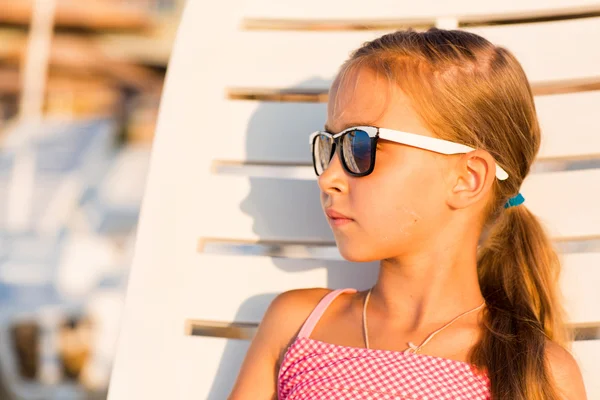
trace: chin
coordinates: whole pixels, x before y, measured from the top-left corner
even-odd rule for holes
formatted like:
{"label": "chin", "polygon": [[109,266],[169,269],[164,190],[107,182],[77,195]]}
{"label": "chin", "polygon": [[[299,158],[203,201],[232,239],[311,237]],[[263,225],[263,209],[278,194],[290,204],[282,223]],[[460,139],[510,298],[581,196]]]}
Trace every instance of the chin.
{"label": "chin", "polygon": [[348,243],[341,243],[337,242],[337,247],[341,255],[345,260],[353,262],[368,262],[377,261],[381,259],[371,252],[366,246],[356,245],[351,245]]}

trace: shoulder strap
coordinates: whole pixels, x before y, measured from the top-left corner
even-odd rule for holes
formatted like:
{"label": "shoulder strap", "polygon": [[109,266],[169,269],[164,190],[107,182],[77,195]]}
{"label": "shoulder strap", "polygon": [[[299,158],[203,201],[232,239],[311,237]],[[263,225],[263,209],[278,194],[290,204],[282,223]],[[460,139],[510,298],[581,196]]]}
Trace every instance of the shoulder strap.
{"label": "shoulder strap", "polygon": [[317,305],[311,313],[303,325],[297,337],[309,337],[313,330],[316,325],[327,308],[340,294],[345,293],[353,293],[357,291],[356,289],[352,288],[348,288],[344,289],[340,289],[334,290],[327,294]]}

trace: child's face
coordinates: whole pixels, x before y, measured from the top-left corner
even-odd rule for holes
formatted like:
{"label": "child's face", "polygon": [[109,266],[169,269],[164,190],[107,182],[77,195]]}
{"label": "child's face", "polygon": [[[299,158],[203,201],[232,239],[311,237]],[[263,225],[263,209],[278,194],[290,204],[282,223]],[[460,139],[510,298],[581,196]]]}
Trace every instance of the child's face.
{"label": "child's face", "polygon": [[[450,157],[396,143],[379,140],[374,171],[366,177],[352,177],[345,173],[336,153],[328,168],[317,180],[321,191],[321,203],[326,212],[329,208],[350,218],[351,222],[329,219],[341,256],[352,261],[370,261],[384,259],[420,251],[436,240],[435,234],[442,231],[449,216],[446,198],[449,188],[447,169],[452,161]],[[407,97],[399,90],[390,91],[388,81],[363,68],[338,87],[336,96],[329,96],[327,126],[329,132],[336,133],[351,126],[369,125],[434,136],[422,123],[411,106]],[[334,111],[334,101],[338,102]]]}

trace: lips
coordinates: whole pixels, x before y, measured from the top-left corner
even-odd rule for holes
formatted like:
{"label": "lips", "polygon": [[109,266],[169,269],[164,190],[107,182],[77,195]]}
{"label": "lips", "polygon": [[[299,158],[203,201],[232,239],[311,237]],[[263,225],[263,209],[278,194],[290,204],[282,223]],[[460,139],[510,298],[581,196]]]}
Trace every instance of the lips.
{"label": "lips", "polygon": [[346,224],[354,221],[353,219],[341,213],[330,208],[325,211],[329,221],[332,225],[338,226]]}

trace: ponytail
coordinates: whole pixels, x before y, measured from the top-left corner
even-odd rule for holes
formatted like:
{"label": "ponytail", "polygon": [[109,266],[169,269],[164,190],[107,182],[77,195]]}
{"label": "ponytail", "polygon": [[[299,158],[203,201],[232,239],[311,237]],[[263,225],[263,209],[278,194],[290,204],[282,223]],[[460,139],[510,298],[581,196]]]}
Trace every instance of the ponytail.
{"label": "ponytail", "polygon": [[478,252],[478,272],[481,289],[487,304],[484,333],[481,341],[473,350],[473,360],[476,365],[486,365],[491,380],[493,399],[526,400],[560,400],[551,378],[549,366],[545,356],[546,341],[551,340],[566,348],[571,339],[563,321],[564,317],[558,287],[560,263],[548,237],[536,217],[523,205],[501,210]]}

